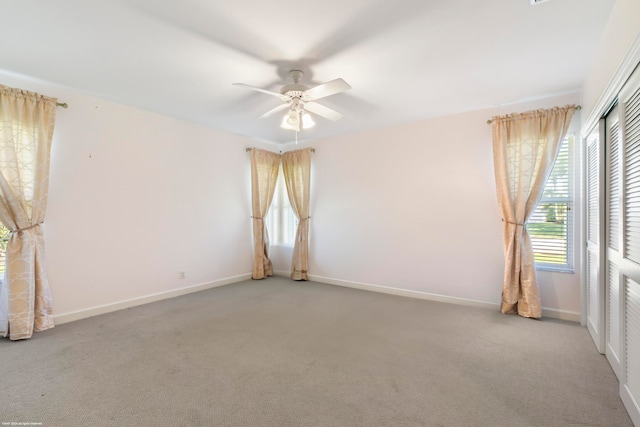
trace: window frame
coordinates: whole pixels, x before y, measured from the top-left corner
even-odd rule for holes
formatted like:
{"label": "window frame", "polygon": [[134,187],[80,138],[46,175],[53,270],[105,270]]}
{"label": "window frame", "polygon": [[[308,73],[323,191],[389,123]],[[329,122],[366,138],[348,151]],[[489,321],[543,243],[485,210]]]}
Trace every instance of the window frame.
{"label": "window frame", "polygon": [[[567,207],[566,222],[567,222],[566,231],[567,235],[566,240],[566,263],[563,264],[537,261],[535,261],[536,248],[532,241],[535,265],[536,270],[573,274],[575,273],[576,229],[577,222],[576,209],[576,174],[578,170],[576,166],[576,133],[570,132],[563,138],[562,145],[566,140],[568,154],[567,169],[568,197],[541,198],[536,208],[536,210],[542,205],[552,203],[566,203]],[[553,167],[555,169],[555,160]],[[546,188],[548,180],[545,185]],[[527,228],[530,235],[529,229]]]}

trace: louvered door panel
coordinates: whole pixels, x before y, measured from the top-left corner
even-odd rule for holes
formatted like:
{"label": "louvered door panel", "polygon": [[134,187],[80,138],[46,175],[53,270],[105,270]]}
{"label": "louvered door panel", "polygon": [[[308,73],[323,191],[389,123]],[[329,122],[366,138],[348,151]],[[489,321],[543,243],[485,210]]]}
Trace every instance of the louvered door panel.
{"label": "louvered door panel", "polygon": [[608,194],[607,200],[608,204],[608,241],[610,249],[619,250],[620,218],[620,165],[619,150],[620,146],[619,123],[616,119],[612,126],[607,125],[608,129],[607,133],[608,141],[607,145],[608,163],[609,168],[608,175],[609,179],[607,184]]}
{"label": "louvered door panel", "polygon": [[[636,70],[619,94],[618,105],[621,137],[620,142],[623,154],[622,165],[622,191],[621,200],[623,233],[621,239],[623,253],[618,265],[624,285],[620,295],[623,300],[621,317],[622,321],[622,342],[621,355],[623,370],[621,381],[620,396],[634,423],[640,427],[640,70]],[[610,257],[615,260],[617,254],[613,251]]]}
{"label": "louvered door panel", "polygon": [[624,150],[624,190],[625,194],[624,219],[624,256],[640,265],[640,91],[636,91],[624,104],[623,112]]}
{"label": "louvered door panel", "polygon": [[587,244],[585,258],[586,267],[585,274],[586,301],[585,320],[589,331],[599,352],[605,353],[606,344],[605,339],[605,286],[601,263],[605,256],[603,252],[606,245],[600,242],[605,242],[604,215],[604,208],[600,202],[604,200],[604,185],[600,185],[600,180],[604,175],[604,145],[600,143],[605,140],[605,124],[602,120],[596,129],[591,132],[586,141],[586,186],[585,190],[586,196],[586,210]]}
{"label": "louvered door panel", "polygon": [[608,248],[605,252],[607,269],[606,280],[605,307],[605,354],[618,378],[622,377],[622,359],[621,355],[622,349],[621,289],[621,285],[619,264],[622,258],[620,242],[621,229],[620,225],[622,221],[621,212],[622,198],[621,180],[621,143],[619,109],[616,105],[606,117],[606,137],[605,142],[606,150],[606,173],[603,177],[607,191],[606,198],[606,208],[607,238]]}
{"label": "louvered door panel", "polygon": [[606,343],[607,347],[605,353],[609,361],[617,376],[620,377],[621,361],[620,355],[621,347],[621,323],[620,300],[620,275],[619,270],[615,264],[609,263],[608,267],[607,294],[607,311],[606,315],[607,319],[606,323],[607,331]]}
{"label": "louvered door panel", "polygon": [[629,404],[634,405],[637,412],[640,407],[640,284],[627,278],[625,281],[625,350],[625,370],[623,386],[627,394],[627,407],[629,410]]}
{"label": "louvered door panel", "polygon": [[598,288],[599,284],[598,277],[598,257],[592,252],[588,252],[587,257],[588,285],[587,300],[588,314],[587,316],[590,329],[598,330],[599,322],[599,307]]}
{"label": "louvered door panel", "polygon": [[587,148],[587,235],[588,241],[598,245],[599,242],[599,212],[598,214],[599,200],[599,146],[598,142],[594,140]]}

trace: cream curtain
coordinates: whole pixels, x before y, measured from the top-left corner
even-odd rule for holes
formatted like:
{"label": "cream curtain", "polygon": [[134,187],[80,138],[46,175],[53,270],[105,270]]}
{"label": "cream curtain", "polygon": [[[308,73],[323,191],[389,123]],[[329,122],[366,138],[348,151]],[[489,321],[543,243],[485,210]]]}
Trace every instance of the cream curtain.
{"label": "cream curtain", "polygon": [[0,221],[12,231],[8,242],[4,280],[0,288],[0,334],[13,340],[30,338],[33,333],[54,327],[51,295],[45,269],[44,254],[44,242],[42,226],[45,216],[47,200],[51,143],[53,134],[57,100],[29,92],[0,86]]}
{"label": "cream curtain", "polygon": [[299,221],[295,240],[290,277],[294,280],[308,280],[308,256],[309,214],[310,182],[310,168],[311,148],[288,152],[283,154],[282,158],[283,172],[285,179],[290,204]]}
{"label": "cream curtain", "polygon": [[531,241],[525,225],[540,199],[546,181],[550,173],[561,142],[567,131],[572,118],[575,106],[534,111],[492,118],[493,150],[495,175],[499,205],[503,220],[503,240],[505,259],[505,266],[501,309],[502,313],[516,313],[524,317],[540,318],[542,313]]}
{"label": "cream curtain", "polygon": [[262,279],[267,277],[273,275],[273,271],[272,264],[268,256],[268,235],[265,227],[264,220],[272,201],[277,180],[281,155],[264,150],[256,149],[252,149],[251,154],[252,209],[253,225],[253,234],[254,250],[252,279]]}

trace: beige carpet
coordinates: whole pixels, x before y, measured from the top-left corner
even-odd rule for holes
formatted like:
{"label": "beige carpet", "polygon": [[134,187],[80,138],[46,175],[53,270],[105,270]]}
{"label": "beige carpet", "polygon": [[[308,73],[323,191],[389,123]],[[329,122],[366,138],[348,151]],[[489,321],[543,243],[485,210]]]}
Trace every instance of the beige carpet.
{"label": "beige carpet", "polygon": [[538,321],[502,315],[495,311],[392,296],[308,282],[294,282],[280,277],[259,281],[248,281],[58,326],[19,343],[0,339],[0,426],[6,423],[40,423],[45,426],[485,426],[632,426],[618,395],[618,383],[605,358],[597,353],[585,328],[573,323],[551,320]]}

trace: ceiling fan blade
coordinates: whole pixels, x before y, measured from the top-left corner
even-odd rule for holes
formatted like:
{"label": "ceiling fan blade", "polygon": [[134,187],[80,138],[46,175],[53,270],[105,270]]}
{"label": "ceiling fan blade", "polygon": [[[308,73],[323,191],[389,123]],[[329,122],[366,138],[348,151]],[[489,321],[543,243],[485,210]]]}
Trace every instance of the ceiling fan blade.
{"label": "ceiling fan blade", "polygon": [[259,119],[265,118],[279,111],[289,108],[289,104],[282,104],[273,108],[261,115],[256,118]]}
{"label": "ceiling fan blade", "polygon": [[304,109],[321,117],[334,121],[338,120],[344,115],[330,108],[320,104],[313,102],[306,102],[304,105]]}
{"label": "ceiling fan blade", "polygon": [[285,96],[279,93],[260,88],[242,83],[233,83],[233,85],[243,87],[252,90],[268,94],[274,96],[275,96],[285,101],[289,99]]}
{"label": "ceiling fan blade", "polygon": [[352,87],[341,78],[338,78],[323,84],[314,87],[309,89],[304,92],[306,96],[309,100],[315,100],[332,95],[349,90]]}

